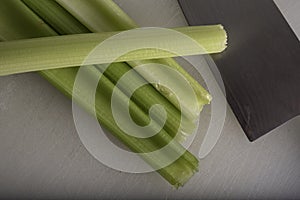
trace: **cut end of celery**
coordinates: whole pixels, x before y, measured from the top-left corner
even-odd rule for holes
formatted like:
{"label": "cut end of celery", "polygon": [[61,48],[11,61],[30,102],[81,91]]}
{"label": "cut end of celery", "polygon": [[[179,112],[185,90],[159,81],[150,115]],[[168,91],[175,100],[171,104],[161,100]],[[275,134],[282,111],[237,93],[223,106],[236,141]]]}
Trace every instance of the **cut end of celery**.
{"label": "cut end of celery", "polygon": [[173,186],[177,189],[179,189],[179,188],[184,186],[194,175],[195,174],[200,170],[197,169],[199,168],[195,169],[190,173],[183,172],[182,179],[176,184]]}
{"label": "cut end of celery", "polygon": [[[194,175],[194,174],[198,172],[198,160],[192,161],[191,160],[190,164],[186,164],[180,163],[183,161],[179,159],[172,164],[158,171],[159,173],[163,174],[167,181],[177,189],[184,186]],[[164,170],[167,170],[167,173],[165,173],[166,171]]]}
{"label": "cut end of celery", "polygon": [[224,31],[224,41],[223,39],[224,43],[223,41],[223,47],[222,51],[226,50],[227,49],[228,41],[228,35],[226,30],[223,25],[219,24],[221,25],[219,25],[220,29]]}

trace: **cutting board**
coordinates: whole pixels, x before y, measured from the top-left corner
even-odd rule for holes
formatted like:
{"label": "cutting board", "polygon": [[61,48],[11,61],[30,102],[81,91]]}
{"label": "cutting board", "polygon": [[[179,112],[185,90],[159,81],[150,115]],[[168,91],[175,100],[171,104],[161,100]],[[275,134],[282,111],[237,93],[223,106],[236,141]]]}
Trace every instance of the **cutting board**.
{"label": "cutting board", "polygon": [[194,25],[215,24],[219,23],[223,24],[228,34],[228,48],[224,53],[212,56],[220,72],[226,88],[227,99],[232,109],[240,124],[250,141],[253,141],[300,114],[300,44],[298,39],[272,0],[253,0],[249,1],[231,0],[222,1],[218,0],[179,0],[179,2],[189,25]]}

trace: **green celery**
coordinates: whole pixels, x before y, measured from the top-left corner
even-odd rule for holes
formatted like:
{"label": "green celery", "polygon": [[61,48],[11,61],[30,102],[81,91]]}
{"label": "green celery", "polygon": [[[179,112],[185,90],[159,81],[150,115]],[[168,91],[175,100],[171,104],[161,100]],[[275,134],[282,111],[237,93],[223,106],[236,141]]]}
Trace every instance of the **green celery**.
{"label": "green celery", "polygon": [[[167,113],[167,120],[165,124],[164,128],[173,138],[178,131],[182,135],[177,137],[184,138],[185,135],[190,135],[194,131],[195,127],[195,122],[192,121],[181,115],[178,109],[174,108],[174,106],[150,85],[145,85],[144,87],[138,90],[133,94],[131,98],[138,106],[142,108],[147,114],[152,105],[157,104],[162,105]],[[26,5],[39,16],[48,24],[61,35],[69,34],[88,33],[89,31],[86,27],[82,25],[71,15],[54,1],[50,0],[22,0]],[[108,67],[106,71],[102,71],[106,77],[108,77],[115,85],[121,77],[131,69],[129,65],[125,63],[113,63]],[[145,81],[137,72],[132,77],[131,82],[122,84],[120,89],[129,97],[128,90],[135,85],[139,85]],[[153,117],[160,123],[162,123],[162,117],[157,113],[158,115]],[[182,121],[182,127],[177,127],[180,125],[180,121]],[[98,69],[101,70],[102,66],[98,65]]]}
{"label": "green celery", "polygon": [[[94,32],[109,31],[116,31],[137,28],[138,26],[130,17],[111,0],[91,0],[87,1],[81,0],[55,0],[78,19],[83,24],[87,27]],[[188,116],[192,116],[192,118],[196,118],[199,114],[203,106],[204,105],[210,103],[211,97],[209,93],[193,78],[176,62],[170,58],[161,59],[150,61],[133,61],[128,63],[133,67],[150,62],[155,63],[165,64],[179,71],[190,83],[198,97],[198,110],[185,110],[190,113],[184,113]],[[169,90],[167,93],[164,87],[162,87],[158,84],[154,84],[153,86],[179,109],[180,109],[177,99],[174,95],[170,95]],[[155,76],[152,76],[152,70],[143,69],[143,70],[138,71],[146,80],[150,81],[156,78]],[[219,41],[222,37],[225,47],[226,40],[226,33],[220,37],[214,38]],[[195,102],[183,102],[185,108],[189,108],[190,104]],[[162,72],[157,71],[158,75]]]}
{"label": "green celery", "polygon": [[[13,13],[14,18],[9,18],[4,14],[0,16],[1,25],[6,23],[3,22],[7,22],[4,30],[0,28],[0,34],[4,39],[9,40],[31,37],[40,37],[54,35],[56,34],[35,15],[22,4],[18,1],[14,0],[4,0],[5,2],[1,8],[0,6],[0,13]],[[116,136],[134,151],[139,152],[146,152],[151,151],[157,148],[157,144],[153,143],[152,139],[141,140],[129,136],[124,133],[114,124],[113,120],[110,120],[111,112],[109,108],[110,100],[108,97],[114,86],[104,75],[100,82],[99,86],[104,87],[104,89],[98,90],[96,94],[96,103],[97,117],[101,124],[107,128]],[[172,184],[176,186],[183,185],[193,174],[197,168],[198,162],[196,158],[191,155],[187,150],[179,159],[170,165],[157,171]],[[78,67],[54,70],[48,70],[40,72],[44,77],[61,91],[69,97],[71,97],[75,78],[77,74]],[[131,106],[135,107],[136,115],[138,119],[147,121],[147,116],[136,106],[132,102]],[[21,18],[23,27],[34,27],[35,25],[40,24],[39,28],[30,30],[34,33],[31,36],[30,31],[21,29],[16,26]],[[159,160],[163,158],[162,154],[162,158],[142,157],[152,165]],[[16,34],[13,35],[5,35],[5,38],[2,33],[8,31],[8,30]],[[127,98],[122,92],[119,92],[120,100]],[[157,136],[158,137],[162,135],[165,137],[169,134],[163,133],[163,129]],[[76,100],[85,107],[86,102],[79,99]],[[91,70],[91,75],[96,75],[97,70]],[[179,145],[175,145],[180,151],[185,150]],[[97,103],[101,100],[101,104]]]}
{"label": "green celery", "polygon": [[[92,50],[105,40],[121,32],[104,32],[102,33],[90,33],[73,35],[55,36],[4,42],[0,43],[0,75],[7,75],[11,74],[69,67],[80,66]],[[221,25],[211,25],[207,26],[183,27],[172,29],[184,34],[191,38],[205,49],[205,52],[197,46],[191,46],[184,40],[178,40],[177,34],[170,34],[170,32],[162,32],[157,36],[156,32],[149,31],[143,32],[143,38],[138,38],[129,36],[110,40],[110,45],[100,51],[98,56],[94,56],[93,59],[86,62],[87,65],[94,64],[104,64],[112,61],[117,62],[170,57],[178,56],[176,54],[162,50],[149,48],[133,51],[119,57],[119,53],[125,51],[129,48],[137,45],[146,46],[150,44],[155,44],[160,46],[164,49],[170,48],[176,49],[184,56],[205,53],[219,52],[225,50],[224,39],[225,31]],[[113,59],[118,56],[117,60]]]}

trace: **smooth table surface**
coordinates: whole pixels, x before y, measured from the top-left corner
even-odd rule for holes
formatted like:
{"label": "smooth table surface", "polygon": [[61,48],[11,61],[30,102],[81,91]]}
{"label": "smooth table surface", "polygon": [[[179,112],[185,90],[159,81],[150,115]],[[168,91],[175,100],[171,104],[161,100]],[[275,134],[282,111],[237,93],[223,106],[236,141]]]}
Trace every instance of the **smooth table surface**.
{"label": "smooth table surface", "polygon": [[[0,197],[73,198],[98,198],[102,197],[117,198],[160,198],[167,199],[198,198],[202,197],[211,198],[300,198],[300,117],[294,119],[253,143],[249,142],[229,108],[228,108],[224,130],[221,137],[214,149],[206,158],[200,161],[200,171],[181,189],[175,190],[156,173],[140,174],[129,174],[116,171],[109,168],[100,163],[90,155],[80,141],[73,122],[72,114],[71,101],[64,96],[37,74],[31,73],[0,78]],[[142,26],[157,26],[166,27],[185,26],[186,22],[181,12],[176,0],[118,0],[117,3],[133,18]],[[300,0],[277,0],[276,2],[292,26],[299,39],[300,33],[300,17],[298,13],[300,9]],[[203,116],[209,115],[209,109],[204,109]],[[193,145],[193,149],[197,150],[198,146]]]}

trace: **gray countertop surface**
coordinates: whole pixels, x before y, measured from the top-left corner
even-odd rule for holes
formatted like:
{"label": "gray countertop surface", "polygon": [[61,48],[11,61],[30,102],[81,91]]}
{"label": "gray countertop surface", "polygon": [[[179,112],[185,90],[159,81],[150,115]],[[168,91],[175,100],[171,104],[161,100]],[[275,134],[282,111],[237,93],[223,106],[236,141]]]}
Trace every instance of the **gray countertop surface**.
{"label": "gray countertop surface", "polygon": [[[206,198],[269,198],[274,199],[289,198],[300,199],[300,117],[294,119],[273,131],[269,134],[252,143],[248,141],[232,112],[228,109],[224,128],[221,137],[212,152],[206,157],[200,161],[200,171],[182,188],[175,190],[155,172],[144,174],[129,174],[113,170],[100,163],[90,155],[80,141],[73,122],[71,101],[65,97],[40,76],[34,73],[28,74],[0,77],[0,197],[69,198],[161,198],[165,199]],[[118,0],[116,1],[140,26],[152,26],[171,27],[187,25],[176,0]],[[300,34],[300,0],[275,0],[277,4],[299,38]],[[205,115],[209,111],[203,111]]]}

